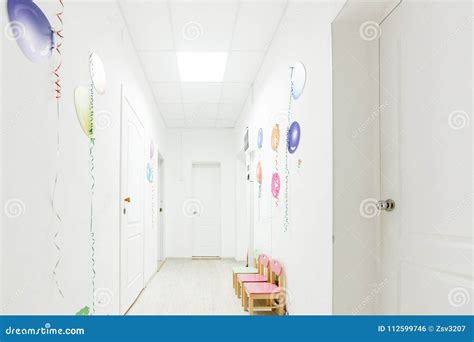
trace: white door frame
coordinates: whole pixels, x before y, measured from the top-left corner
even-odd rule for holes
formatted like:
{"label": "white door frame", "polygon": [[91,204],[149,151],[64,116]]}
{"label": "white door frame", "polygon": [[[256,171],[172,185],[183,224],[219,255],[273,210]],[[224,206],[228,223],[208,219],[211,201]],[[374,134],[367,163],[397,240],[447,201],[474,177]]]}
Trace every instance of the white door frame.
{"label": "white door frame", "polygon": [[[124,244],[125,220],[125,216],[123,212],[125,208],[124,203],[124,199],[127,195],[125,192],[125,183],[126,181],[124,173],[123,149],[127,146],[124,146],[124,130],[126,126],[125,124],[124,105],[126,101],[130,107],[135,113],[138,119],[142,124],[143,121],[135,110],[134,107],[128,97],[124,87],[122,84],[121,89],[120,118],[120,174],[119,208],[120,235],[119,236],[119,311],[120,314],[125,314],[130,307],[124,307],[124,296],[126,295],[123,291],[123,272],[122,265],[125,261],[122,254],[124,249],[123,242]],[[142,291],[144,287],[145,257],[144,238],[142,240],[142,256],[143,260],[142,265]],[[144,185],[142,188],[142,195],[144,199]],[[142,233],[144,237],[144,227],[142,226]],[[141,221],[144,223],[144,216]],[[145,215],[145,211],[143,211],[143,216]],[[145,155],[145,149],[144,151],[144,157]]]}

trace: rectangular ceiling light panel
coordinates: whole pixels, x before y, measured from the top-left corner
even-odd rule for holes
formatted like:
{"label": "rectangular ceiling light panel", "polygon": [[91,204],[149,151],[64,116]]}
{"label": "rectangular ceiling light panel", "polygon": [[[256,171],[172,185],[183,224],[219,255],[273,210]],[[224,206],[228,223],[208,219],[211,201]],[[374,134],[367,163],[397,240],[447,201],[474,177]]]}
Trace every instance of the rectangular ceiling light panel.
{"label": "rectangular ceiling light panel", "polygon": [[222,82],[223,80],[227,62],[228,52],[177,52],[177,61],[181,82]]}

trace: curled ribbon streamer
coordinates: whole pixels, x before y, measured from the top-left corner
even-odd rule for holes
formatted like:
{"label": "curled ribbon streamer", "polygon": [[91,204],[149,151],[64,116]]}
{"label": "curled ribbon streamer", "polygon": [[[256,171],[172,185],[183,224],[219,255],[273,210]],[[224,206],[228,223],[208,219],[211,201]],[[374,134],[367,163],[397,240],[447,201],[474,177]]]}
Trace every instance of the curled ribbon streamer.
{"label": "curled ribbon streamer", "polygon": [[[96,313],[95,312],[95,281],[96,277],[95,262],[95,234],[93,228],[93,202],[95,190],[95,179],[94,172],[95,166],[94,149],[95,145],[94,130],[94,85],[91,80],[90,91],[90,133],[89,131],[90,141],[89,150],[90,164],[91,190],[90,222],[91,251],[92,277],[92,314]],[[91,71],[93,77],[93,63]]]}
{"label": "curled ribbon streamer", "polygon": [[53,73],[56,78],[55,85],[56,99],[60,99],[62,95],[61,90],[62,89],[61,84],[61,79],[59,71],[62,65],[62,57],[61,53],[62,41],[64,37],[62,33],[63,31],[63,23],[64,5],[63,0],[59,0],[60,6],[61,6],[61,10],[55,14],[60,24],[60,28],[54,31],[57,37],[57,43],[55,49],[59,57],[59,62],[55,69],[54,69]]}
{"label": "curled ribbon streamer", "polygon": [[[278,159],[278,150],[280,139],[280,131],[279,124],[275,124],[275,125],[272,130],[271,139],[271,143],[272,149],[275,153],[275,171],[277,174],[279,170]],[[278,196],[274,196],[275,200],[275,206],[278,207],[279,205],[279,200]]]}
{"label": "curled ribbon streamer", "polygon": [[[64,12],[64,5],[63,0],[59,0],[61,10],[55,14],[60,24],[60,28],[54,31],[57,37],[57,43],[54,50],[56,51],[59,57],[59,61],[57,67],[52,71],[56,79],[54,83],[56,93],[55,97],[57,101],[57,126],[56,159],[56,163],[57,165],[59,161],[60,151],[60,105],[59,101],[61,97],[61,80],[59,71],[61,67],[62,63],[61,49],[63,37],[62,33],[63,29],[63,21],[62,17]],[[58,254],[56,262],[53,271],[53,276],[56,287],[60,295],[64,298],[64,296],[57,278],[57,271],[62,258],[60,245],[57,240],[60,232],[61,217],[56,209],[55,201],[58,179],[58,166],[56,165],[56,170],[54,181],[51,203],[53,212],[58,222],[58,226],[53,238],[53,242]]]}

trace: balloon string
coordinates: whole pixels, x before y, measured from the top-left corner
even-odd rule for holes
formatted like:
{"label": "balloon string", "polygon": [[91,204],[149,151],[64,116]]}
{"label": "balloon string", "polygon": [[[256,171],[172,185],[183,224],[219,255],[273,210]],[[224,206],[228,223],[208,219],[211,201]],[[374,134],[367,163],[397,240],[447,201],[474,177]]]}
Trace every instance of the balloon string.
{"label": "balloon string", "polygon": [[[52,209],[55,216],[58,222],[57,228],[53,238],[53,243],[57,251],[57,259],[53,269],[53,276],[57,290],[63,299],[64,296],[58,281],[57,276],[57,270],[61,261],[62,257],[61,253],[61,249],[57,240],[60,232],[61,217],[56,209],[56,202],[55,204],[57,186],[58,182],[58,166],[56,165],[56,171],[54,181],[51,203]],[[59,162],[60,150],[60,141],[59,126],[60,122],[59,117],[60,110],[59,99],[57,102],[57,132],[56,155],[56,164]]]}
{"label": "balloon string", "polygon": [[62,63],[61,49],[63,37],[62,33],[63,29],[63,21],[62,17],[64,12],[64,7],[63,0],[58,0],[61,6],[61,10],[55,14],[60,24],[60,28],[54,32],[58,36],[57,43],[55,49],[59,57],[59,61],[53,73],[56,78],[55,83],[55,88],[57,104],[57,124],[56,159],[56,171],[54,181],[51,203],[53,212],[58,222],[58,225],[55,233],[53,237],[53,243],[57,252],[57,259],[53,269],[53,277],[57,290],[63,299],[64,295],[61,289],[57,276],[57,271],[62,258],[61,248],[58,242],[58,238],[60,231],[61,217],[56,209],[56,193],[58,181],[58,167],[60,152],[60,105],[59,100],[61,97],[61,86],[60,82],[61,80],[59,71],[61,67]]}
{"label": "balloon string", "polygon": [[[93,228],[93,203],[95,188],[95,179],[94,172],[95,166],[94,149],[95,145],[94,130],[94,87],[91,81],[90,94],[90,129],[89,134],[90,138],[89,153],[90,160],[91,194],[90,217],[90,226],[91,248],[92,279],[92,314],[96,313],[95,312],[95,282],[96,278],[95,261],[95,234]],[[90,71],[93,73],[93,70]]]}
{"label": "balloon string", "polygon": [[288,158],[289,136],[289,131],[291,123],[291,119],[292,101],[294,87],[292,78],[294,69],[295,68],[291,67],[290,82],[290,90],[288,107],[287,120],[286,138],[285,155],[285,210],[284,231],[287,232],[289,225],[289,175]]}

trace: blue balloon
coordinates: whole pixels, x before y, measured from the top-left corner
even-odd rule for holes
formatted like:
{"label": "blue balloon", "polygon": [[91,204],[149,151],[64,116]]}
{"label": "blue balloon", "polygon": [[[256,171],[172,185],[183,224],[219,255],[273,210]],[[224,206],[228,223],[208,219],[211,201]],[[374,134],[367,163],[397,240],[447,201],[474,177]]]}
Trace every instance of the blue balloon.
{"label": "blue balloon", "polygon": [[146,177],[149,183],[152,183],[154,179],[153,171],[153,167],[152,167],[151,163],[147,163],[146,172]]}
{"label": "blue balloon", "polygon": [[10,24],[9,22],[8,38],[16,41],[24,55],[31,61],[35,63],[42,63],[48,61],[51,57],[54,46],[54,32],[47,18],[38,6],[31,0],[7,0],[7,8]]}
{"label": "blue balloon", "polygon": [[261,127],[258,132],[257,140],[257,144],[258,148],[262,148],[263,144],[263,130]]}
{"label": "blue balloon", "polygon": [[288,133],[287,142],[288,140],[288,149],[289,153],[293,154],[297,149],[300,141],[301,131],[300,126],[298,122],[294,121],[290,126]]}

